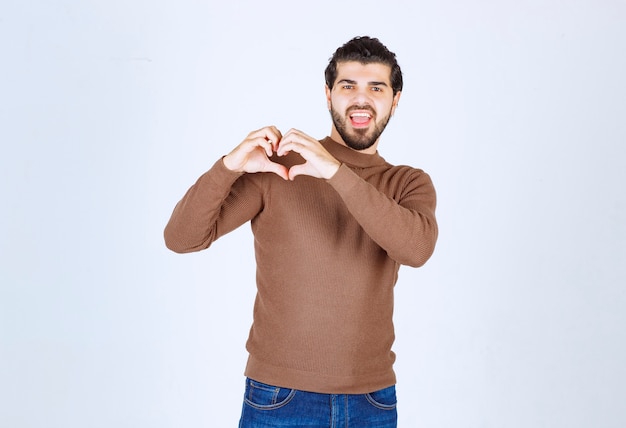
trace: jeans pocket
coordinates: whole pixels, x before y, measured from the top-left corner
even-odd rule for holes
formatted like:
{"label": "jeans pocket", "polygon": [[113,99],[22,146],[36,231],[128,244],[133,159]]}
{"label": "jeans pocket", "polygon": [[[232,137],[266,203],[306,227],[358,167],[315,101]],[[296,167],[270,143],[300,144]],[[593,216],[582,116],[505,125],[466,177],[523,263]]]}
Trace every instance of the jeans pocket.
{"label": "jeans pocket", "polygon": [[262,383],[251,379],[246,380],[245,396],[244,400],[246,404],[260,410],[273,410],[284,406],[289,403],[296,393],[296,390],[287,388],[283,388]]}
{"label": "jeans pocket", "polygon": [[396,408],[397,402],[395,386],[391,386],[371,393],[365,394],[367,401],[374,406],[382,410],[392,410]]}

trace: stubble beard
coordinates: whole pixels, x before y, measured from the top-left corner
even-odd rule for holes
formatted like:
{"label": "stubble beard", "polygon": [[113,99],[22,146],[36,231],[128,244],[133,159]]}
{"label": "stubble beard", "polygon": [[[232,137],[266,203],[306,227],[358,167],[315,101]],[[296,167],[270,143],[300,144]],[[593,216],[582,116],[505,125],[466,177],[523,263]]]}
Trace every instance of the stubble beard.
{"label": "stubble beard", "polygon": [[[370,107],[354,106],[347,110],[346,115],[342,115],[331,106],[330,111],[334,126],[346,145],[354,150],[361,151],[369,148],[374,145],[386,127],[391,117],[391,112],[384,117],[380,121],[376,121],[376,116],[374,112]],[[369,110],[372,114],[374,122],[374,129],[349,129],[348,118],[350,110]]]}

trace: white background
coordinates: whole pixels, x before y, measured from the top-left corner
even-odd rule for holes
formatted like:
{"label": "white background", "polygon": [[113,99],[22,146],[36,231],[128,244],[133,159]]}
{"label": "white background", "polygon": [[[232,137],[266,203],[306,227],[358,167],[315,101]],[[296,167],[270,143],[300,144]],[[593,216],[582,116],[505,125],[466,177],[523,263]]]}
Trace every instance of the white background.
{"label": "white background", "polygon": [[10,428],[235,427],[239,417],[248,331],[255,288],[251,233],[247,225],[198,254],[176,255],[165,249],[161,233],[176,202],[197,177],[253,130],[273,123],[285,132],[293,126],[321,139],[331,131],[323,93],[323,71],[333,50],[355,35],[377,36],[397,54],[406,79],[403,97],[378,149],[389,162],[410,164],[430,172],[438,192],[439,243],[431,261],[421,269],[401,268],[395,318],[400,427],[474,428],[623,427],[626,423],[626,190],[626,2],[619,0],[514,0],[260,1],[3,0],[0,10],[0,194],[2,203],[0,237],[0,426]]}

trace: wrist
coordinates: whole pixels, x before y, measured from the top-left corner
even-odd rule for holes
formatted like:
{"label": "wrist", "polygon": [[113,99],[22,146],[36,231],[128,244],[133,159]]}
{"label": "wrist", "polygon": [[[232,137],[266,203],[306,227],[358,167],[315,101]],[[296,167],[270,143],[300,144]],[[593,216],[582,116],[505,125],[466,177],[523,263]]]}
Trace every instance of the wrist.
{"label": "wrist", "polygon": [[332,179],[339,169],[341,165],[341,163],[337,161],[328,169],[328,172],[326,176],[326,180],[328,180]]}
{"label": "wrist", "polygon": [[232,164],[232,160],[230,157],[230,155],[226,155],[222,157],[222,161],[225,167],[229,170],[235,172],[241,172],[233,165]]}

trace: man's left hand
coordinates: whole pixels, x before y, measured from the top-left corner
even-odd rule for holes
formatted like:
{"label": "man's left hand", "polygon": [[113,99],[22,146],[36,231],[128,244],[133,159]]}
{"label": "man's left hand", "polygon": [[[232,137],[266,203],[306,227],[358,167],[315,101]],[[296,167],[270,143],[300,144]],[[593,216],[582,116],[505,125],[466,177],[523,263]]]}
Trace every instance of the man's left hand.
{"label": "man's left hand", "polygon": [[292,180],[299,175],[306,175],[318,178],[329,179],[336,173],[341,163],[331,155],[322,145],[319,141],[296,129],[290,129],[283,137],[280,141],[276,154],[282,156],[291,151],[298,153],[305,159],[304,163],[292,166],[289,170],[289,179]]}

